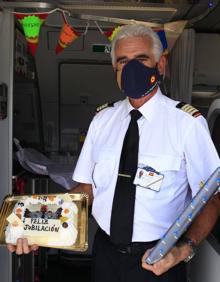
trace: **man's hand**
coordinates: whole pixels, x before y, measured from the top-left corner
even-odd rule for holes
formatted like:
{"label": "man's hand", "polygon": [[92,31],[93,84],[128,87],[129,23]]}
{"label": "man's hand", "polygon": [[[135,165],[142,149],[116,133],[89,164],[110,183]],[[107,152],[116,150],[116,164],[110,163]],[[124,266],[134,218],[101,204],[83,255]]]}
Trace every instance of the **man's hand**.
{"label": "man's hand", "polygon": [[11,253],[16,252],[17,255],[27,254],[31,252],[31,251],[35,251],[40,247],[37,245],[33,245],[29,246],[28,243],[27,239],[18,239],[17,241],[17,245],[7,244],[7,247],[8,249]]}
{"label": "man's hand", "polygon": [[189,255],[191,251],[190,246],[189,246],[186,244],[182,245],[184,246],[178,247],[174,247],[168,252],[166,256],[164,256],[161,260],[157,262],[152,265],[146,263],[145,260],[148,256],[151,250],[147,250],[142,258],[142,267],[147,270],[151,271],[156,275],[158,276],[166,272],[171,268],[176,265],[180,262],[184,260]]}

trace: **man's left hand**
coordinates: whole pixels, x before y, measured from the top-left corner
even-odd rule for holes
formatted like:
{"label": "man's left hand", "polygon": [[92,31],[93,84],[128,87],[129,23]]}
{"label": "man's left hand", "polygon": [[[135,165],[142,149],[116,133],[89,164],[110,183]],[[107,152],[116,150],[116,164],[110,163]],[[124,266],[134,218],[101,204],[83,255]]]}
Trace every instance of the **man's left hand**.
{"label": "man's left hand", "polygon": [[146,263],[145,260],[148,256],[151,250],[147,250],[142,258],[142,267],[147,270],[151,271],[156,275],[158,276],[166,272],[171,268],[177,264],[182,261],[189,255],[190,251],[191,251],[189,246],[186,243],[184,246],[178,247],[173,247],[161,260],[157,262],[152,265]]}

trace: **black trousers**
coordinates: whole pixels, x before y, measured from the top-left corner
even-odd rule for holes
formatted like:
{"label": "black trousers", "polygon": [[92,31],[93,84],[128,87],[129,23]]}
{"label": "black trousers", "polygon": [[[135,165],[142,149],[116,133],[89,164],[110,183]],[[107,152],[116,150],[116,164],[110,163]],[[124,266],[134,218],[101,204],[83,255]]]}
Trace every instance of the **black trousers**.
{"label": "black trousers", "polygon": [[146,250],[153,247],[155,244],[155,242],[143,243],[132,243],[131,247],[119,247],[114,245],[110,240],[109,236],[105,232],[98,228],[95,238],[93,246],[93,255],[92,278],[92,282],[187,282],[186,266],[184,262],[177,265],[165,273],[159,276],[157,276],[153,273],[142,268],[141,265],[141,259]]}

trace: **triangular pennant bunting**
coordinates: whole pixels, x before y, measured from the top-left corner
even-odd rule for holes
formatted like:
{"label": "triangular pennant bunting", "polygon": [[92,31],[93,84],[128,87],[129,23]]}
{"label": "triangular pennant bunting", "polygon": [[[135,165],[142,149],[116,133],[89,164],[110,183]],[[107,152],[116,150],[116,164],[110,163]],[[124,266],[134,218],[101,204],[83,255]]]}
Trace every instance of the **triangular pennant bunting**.
{"label": "triangular pennant bunting", "polygon": [[39,40],[39,37],[40,29],[42,25],[46,19],[49,14],[50,13],[33,13],[29,14],[25,13],[20,13],[14,12],[15,16],[22,26],[24,31],[24,34],[28,43],[29,48],[31,53],[33,56],[35,55]]}
{"label": "triangular pennant bunting", "polygon": [[168,54],[168,45],[165,32],[163,31],[165,30],[160,29],[162,30],[155,30],[155,31],[159,37],[163,47],[163,54],[166,55]]}
{"label": "triangular pennant bunting", "polygon": [[61,52],[66,48],[75,40],[82,34],[74,30],[74,28],[66,22],[65,22],[62,27],[59,37],[58,42],[56,48],[56,54],[60,53]]}
{"label": "triangular pennant bunting", "polygon": [[119,26],[112,28],[109,30],[104,32],[97,22],[98,21],[94,21],[97,27],[101,34],[105,35],[108,39],[111,42],[114,38],[116,34],[120,31],[121,27],[122,26]]}
{"label": "triangular pennant bunting", "polygon": [[121,27],[122,26],[118,26],[114,28],[109,31],[104,32],[104,34],[108,39],[110,42],[114,39],[115,35],[120,31]]}
{"label": "triangular pennant bunting", "polygon": [[[54,12],[61,12],[63,16],[64,22],[61,29],[58,41],[56,48],[56,54],[58,54],[68,47],[75,40],[80,36],[85,35],[88,30],[89,24],[88,22],[84,33],[77,32],[71,25],[67,23],[66,15],[70,16],[71,14],[67,11],[57,8],[48,12],[40,13],[26,13],[12,12],[23,27],[24,34],[28,43],[29,48],[32,55],[34,56],[39,42],[39,35],[42,24],[44,23],[48,15]],[[148,26],[151,24],[151,28],[158,34],[163,45],[164,55],[168,55],[168,50],[171,50],[177,39],[182,32],[187,22],[188,21],[179,21],[175,22],[166,23],[162,25],[156,24],[152,27],[152,23],[142,22],[138,22],[144,24]],[[94,21],[97,27],[102,34],[107,37],[110,42],[114,39],[115,35],[120,31],[121,25],[113,28],[107,31],[103,31],[96,21],[95,19]],[[112,20],[113,24],[117,22]],[[131,24],[135,22],[132,19]],[[121,22],[118,24],[126,24]]]}

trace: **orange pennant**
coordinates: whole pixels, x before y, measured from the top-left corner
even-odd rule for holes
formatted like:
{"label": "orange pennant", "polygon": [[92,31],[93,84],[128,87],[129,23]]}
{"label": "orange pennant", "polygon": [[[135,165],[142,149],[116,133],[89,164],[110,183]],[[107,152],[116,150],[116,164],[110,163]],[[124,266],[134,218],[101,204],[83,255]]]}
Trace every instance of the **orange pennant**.
{"label": "orange pennant", "polygon": [[64,49],[71,45],[72,42],[78,38],[81,34],[73,29],[74,28],[67,23],[64,23],[61,30],[59,37],[58,43],[56,47],[56,54],[57,54],[63,51],[63,49]]}

